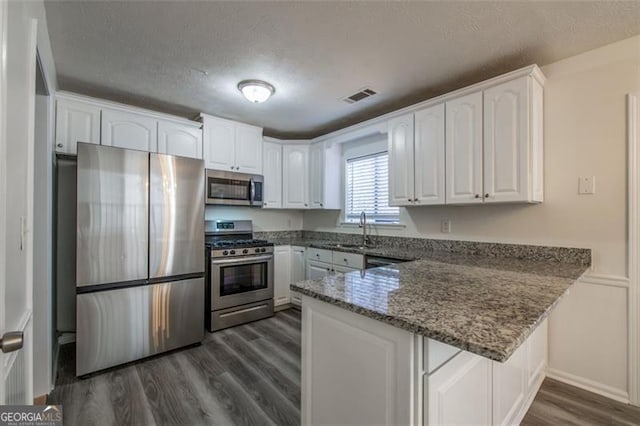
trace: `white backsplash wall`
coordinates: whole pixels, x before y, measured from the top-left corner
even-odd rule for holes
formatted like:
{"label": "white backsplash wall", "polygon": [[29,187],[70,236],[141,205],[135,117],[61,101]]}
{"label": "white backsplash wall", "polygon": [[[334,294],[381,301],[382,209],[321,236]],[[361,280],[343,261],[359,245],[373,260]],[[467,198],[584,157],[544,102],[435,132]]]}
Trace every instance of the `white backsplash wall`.
{"label": "white backsplash wall", "polygon": [[257,208],[207,205],[205,209],[205,220],[221,219],[230,220],[252,220],[254,230],[259,232],[268,231],[302,230],[303,216],[302,211],[290,210],[276,210]]}
{"label": "white backsplash wall", "polygon": [[[628,339],[627,210],[626,166],[627,162],[626,111],[626,94],[640,90],[640,35],[542,67],[547,79],[544,89],[544,174],[545,184],[544,203],[537,205],[438,206],[401,209],[402,228],[379,227],[374,233],[387,235],[592,248],[593,271],[576,285],[551,316],[549,335],[549,372],[553,376],[591,390],[624,400],[628,397]],[[307,211],[304,216],[304,230],[354,233],[361,232],[357,227],[340,225],[341,212]],[[578,195],[578,176],[596,176],[596,190],[594,195]],[[440,232],[442,219],[451,220],[451,232],[447,234]]]}

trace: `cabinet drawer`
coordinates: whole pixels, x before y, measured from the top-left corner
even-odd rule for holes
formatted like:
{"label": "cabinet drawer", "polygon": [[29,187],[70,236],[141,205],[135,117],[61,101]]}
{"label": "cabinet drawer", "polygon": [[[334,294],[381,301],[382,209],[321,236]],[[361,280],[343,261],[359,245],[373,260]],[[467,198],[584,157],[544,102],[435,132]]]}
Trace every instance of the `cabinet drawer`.
{"label": "cabinet drawer", "polygon": [[358,254],[341,252],[337,251],[332,251],[332,262],[334,266],[341,266],[358,269],[362,269],[364,261],[364,256]]}
{"label": "cabinet drawer", "polygon": [[319,249],[313,248],[309,248],[307,252],[307,260],[313,260],[328,263],[332,263],[332,252],[329,250]]}

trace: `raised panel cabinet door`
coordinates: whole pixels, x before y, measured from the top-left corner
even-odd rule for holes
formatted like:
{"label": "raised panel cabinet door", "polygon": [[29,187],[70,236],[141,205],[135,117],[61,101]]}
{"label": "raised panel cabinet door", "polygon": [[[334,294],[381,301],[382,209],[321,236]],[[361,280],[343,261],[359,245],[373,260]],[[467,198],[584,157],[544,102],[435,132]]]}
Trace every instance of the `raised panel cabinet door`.
{"label": "raised panel cabinet door", "polygon": [[151,152],[157,152],[157,120],[143,115],[113,110],[106,109],[102,111],[101,136],[101,141],[102,145]]}
{"label": "raised panel cabinet door", "polygon": [[235,124],[231,121],[209,116],[203,116],[203,148],[204,152],[205,168],[229,171],[235,171]]}
{"label": "raised panel cabinet door", "polygon": [[274,249],[274,305],[276,306],[289,303],[290,299],[291,268],[291,246],[276,246]]}
{"label": "raised panel cabinet door", "polygon": [[269,208],[282,208],[282,145],[265,141],[263,144],[263,165],[264,187],[264,207]]}
{"label": "raised panel cabinet door", "polygon": [[235,132],[235,161],[236,171],[251,174],[262,174],[262,154],[263,144],[262,129],[257,127],[237,124]]}
{"label": "raised panel cabinet door", "polygon": [[285,145],[283,148],[283,208],[308,209],[308,145]]}
{"label": "raised panel cabinet door", "polygon": [[527,201],[528,197],[527,191],[529,176],[529,87],[530,77],[526,76],[491,88],[484,91],[484,190],[485,202],[508,202]]}
{"label": "raised panel cabinet door", "polygon": [[82,142],[100,144],[100,122],[101,112],[100,108],[81,102],[77,102],[72,100],[60,99],[57,101],[56,114],[56,134],[55,138],[56,142],[55,151],[73,155],[77,154],[77,143]]}
{"label": "raised panel cabinet door", "polygon": [[408,114],[403,116],[391,119],[388,123],[388,150],[389,168],[388,172],[389,178],[389,205],[393,206],[414,205],[414,114]]}
{"label": "raised panel cabinet door", "polygon": [[491,361],[478,355],[463,351],[457,355],[441,367],[434,374],[424,376],[425,415],[424,425],[488,425],[492,423],[492,368]]}
{"label": "raised panel cabinet door", "polygon": [[330,264],[309,260],[308,259],[307,264],[306,278],[310,280],[318,279],[323,278],[331,274],[332,265]]}
{"label": "raised panel cabinet door", "polygon": [[304,247],[294,246],[292,247],[291,278],[291,283],[295,283],[306,280],[306,250]]}
{"label": "raised panel cabinet door", "polygon": [[482,92],[477,92],[446,102],[446,124],[445,128],[446,164],[446,204],[460,204],[483,203],[483,197],[482,170],[483,166],[482,151],[482,105]]}
{"label": "raised panel cabinet door", "polygon": [[202,132],[200,128],[183,124],[166,121],[158,121],[158,153],[198,159],[202,159],[203,155]]}
{"label": "raised panel cabinet door", "polygon": [[309,161],[309,181],[310,186],[309,193],[309,200],[310,208],[315,209],[319,209],[323,208],[324,202],[324,143],[317,143],[310,146]]}
{"label": "raised panel cabinet door", "polygon": [[493,365],[492,369],[493,381],[493,424],[502,426],[520,423],[516,419],[521,410],[522,405],[525,401],[526,383],[527,349],[528,344],[526,341],[522,346],[515,351],[507,361],[503,363],[492,361]]}
{"label": "raised panel cabinet door", "polygon": [[415,140],[414,144],[415,172],[415,205],[422,205],[445,204],[445,104],[439,104],[415,113]]}

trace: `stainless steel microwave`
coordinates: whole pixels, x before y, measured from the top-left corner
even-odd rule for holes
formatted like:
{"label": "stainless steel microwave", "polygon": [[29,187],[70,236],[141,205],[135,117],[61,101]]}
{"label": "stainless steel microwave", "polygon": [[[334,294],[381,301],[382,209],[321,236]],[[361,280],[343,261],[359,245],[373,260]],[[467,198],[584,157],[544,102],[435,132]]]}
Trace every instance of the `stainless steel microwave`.
{"label": "stainless steel microwave", "polygon": [[263,206],[263,191],[264,183],[263,176],[235,172],[231,172],[215,170],[207,170],[206,175],[206,203],[209,204],[261,207]]}

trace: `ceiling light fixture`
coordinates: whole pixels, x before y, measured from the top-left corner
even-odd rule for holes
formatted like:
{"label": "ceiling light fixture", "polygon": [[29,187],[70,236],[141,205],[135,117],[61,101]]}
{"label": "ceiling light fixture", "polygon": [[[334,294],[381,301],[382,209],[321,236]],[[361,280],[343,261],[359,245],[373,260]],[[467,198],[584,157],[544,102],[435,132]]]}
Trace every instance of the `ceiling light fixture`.
{"label": "ceiling light fixture", "polygon": [[275,93],[275,88],[270,84],[264,81],[258,80],[245,80],[238,83],[238,88],[242,93],[250,102],[255,103],[260,103],[265,101],[271,96]]}

